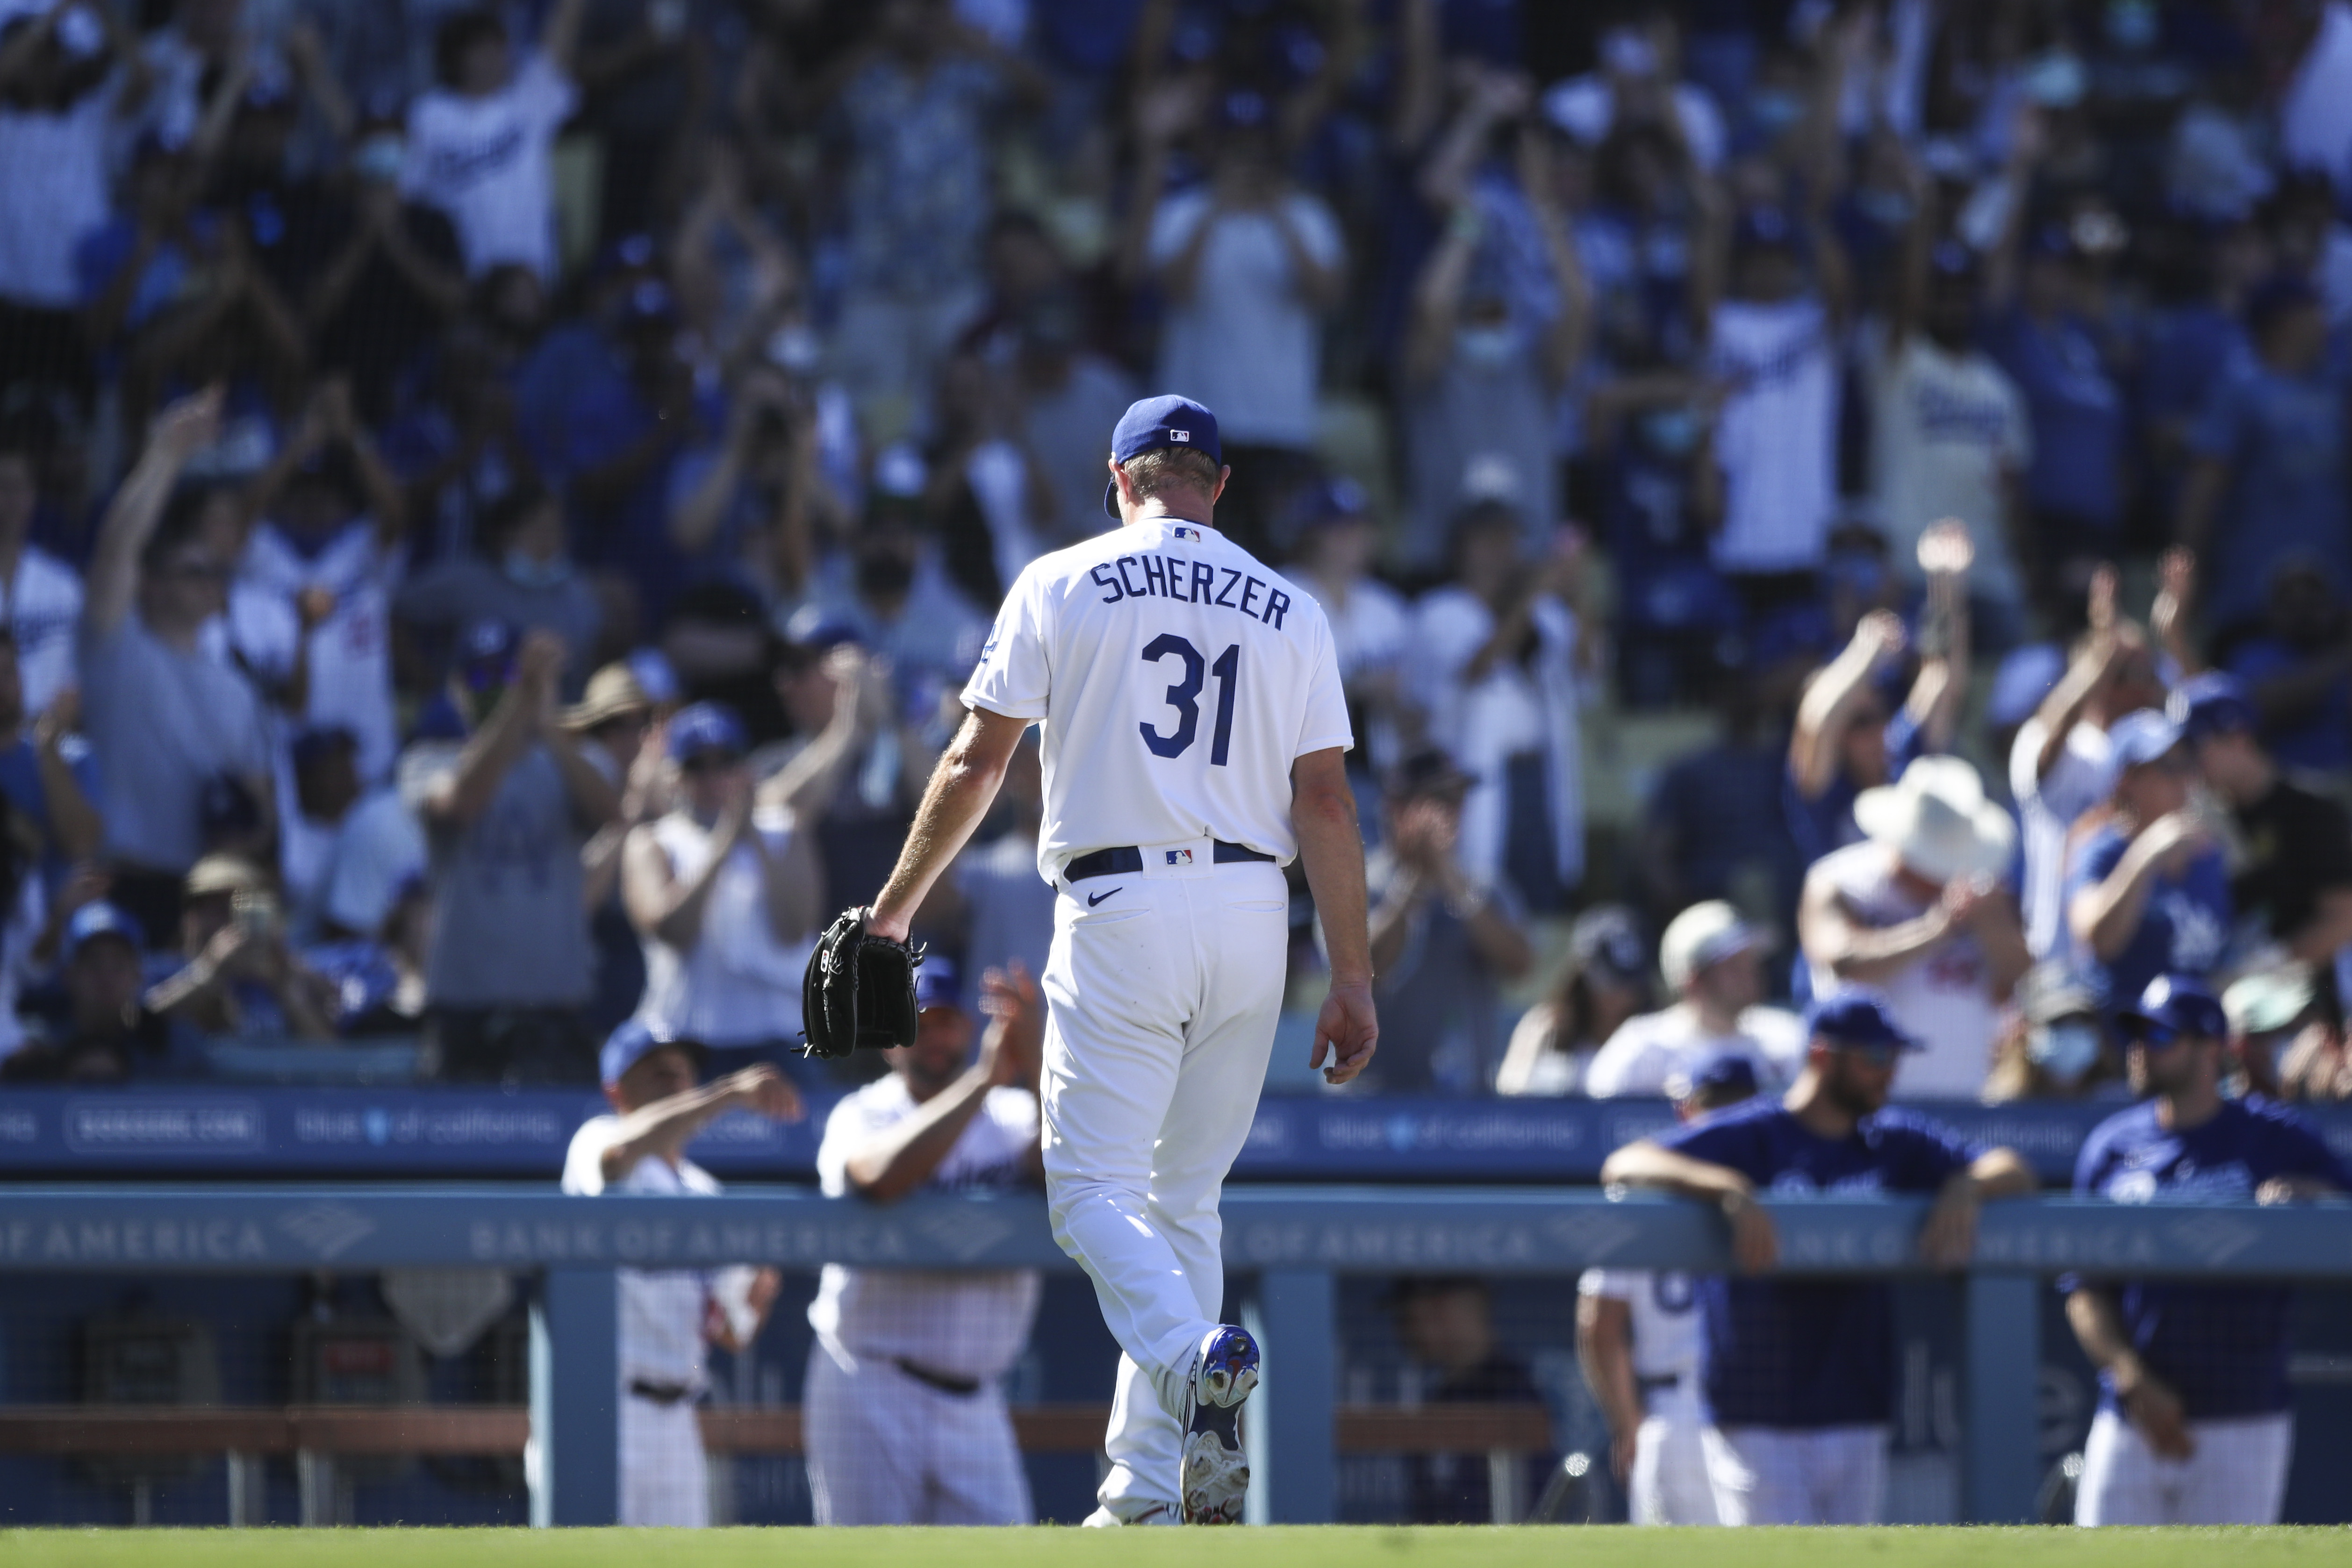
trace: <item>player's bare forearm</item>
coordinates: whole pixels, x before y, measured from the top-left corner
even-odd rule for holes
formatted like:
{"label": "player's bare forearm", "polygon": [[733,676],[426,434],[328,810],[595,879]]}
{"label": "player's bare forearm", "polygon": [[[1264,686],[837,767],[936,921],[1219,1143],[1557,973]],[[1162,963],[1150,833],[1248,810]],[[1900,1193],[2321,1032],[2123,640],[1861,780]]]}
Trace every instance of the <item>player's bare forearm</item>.
{"label": "player's bare forearm", "polygon": [[1345,776],[1343,751],[1334,748],[1300,758],[1294,763],[1292,817],[1309,886],[1324,931],[1334,985],[1370,985],[1372,975],[1363,846],[1353,791]]}
{"label": "player's bare forearm", "polygon": [[1615,1150],[1604,1163],[1601,1175],[1603,1184],[1646,1187],[1715,1203],[1753,1195],[1753,1185],[1737,1170],[1674,1152],[1648,1140],[1641,1140]]}
{"label": "player's bare forearm", "polygon": [[2113,1296],[2103,1288],[2083,1287],[2071,1292],[2065,1301],[2067,1319],[2086,1358],[2098,1368],[2114,1375],[2120,1394],[2141,1375],[2137,1354],[2131,1347]]}
{"label": "player's bare forearm", "polygon": [[905,940],[913,916],[935,881],[961,850],[996,797],[1013,750],[1031,722],[974,707],[933,770],[895,869],[874,904],[869,930],[890,940]]}
{"label": "player's bare forearm", "polygon": [[1292,820],[1308,883],[1324,930],[1331,976],[1330,988],[1318,1015],[1308,1066],[1323,1070],[1327,1082],[1337,1085],[1354,1080],[1371,1062],[1380,1032],[1372,990],[1373,973],[1362,843],[1351,787],[1345,775],[1344,751],[1335,747],[1297,758],[1292,767]]}
{"label": "player's bare forearm", "polygon": [[1580,1297],[1577,1316],[1577,1348],[1584,1376],[1602,1411],[1613,1436],[1621,1438],[1637,1429],[1643,1417],[1636,1378],[1633,1368],[1630,1306],[1623,1300],[1595,1295]]}
{"label": "player's bare forearm", "polygon": [[877,1203],[894,1203],[914,1192],[938,1169],[982,1109],[993,1084],[991,1066],[984,1062],[974,1066],[905,1120],[852,1155],[845,1163],[845,1175],[852,1188],[861,1197]]}
{"label": "player's bare forearm", "polygon": [[772,1066],[761,1064],[640,1107],[623,1118],[616,1138],[600,1158],[607,1180],[617,1180],[643,1158],[681,1149],[706,1124],[730,1109],[742,1105],[780,1120],[798,1120],[803,1113],[798,1094]]}

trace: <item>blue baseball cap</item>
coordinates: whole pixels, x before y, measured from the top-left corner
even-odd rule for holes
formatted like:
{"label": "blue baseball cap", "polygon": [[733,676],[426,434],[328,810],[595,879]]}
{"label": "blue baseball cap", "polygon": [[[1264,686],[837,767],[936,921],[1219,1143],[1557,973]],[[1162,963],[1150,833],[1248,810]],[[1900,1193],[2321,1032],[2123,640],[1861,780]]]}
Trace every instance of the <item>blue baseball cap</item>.
{"label": "blue baseball cap", "polygon": [[470,622],[460,633],[456,649],[456,662],[470,688],[478,691],[512,680],[514,673],[514,663],[521,640],[516,627],[500,620],[486,618]]}
{"label": "blue baseball cap", "polygon": [[[1112,460],[1120,465],[1148,451],[1179,445],[1202,451],[1222,466],[1222,454],[1216,417],[1205,405],[1176,394],[1162,394],[1133,402],[1117,423],[1112,439]],[[1104,501],[1105,512],[1118,520],[1116,477],[1107,481]]]}
{"label": "blue baseball cap", "polygon": [[2134,1007],[2117,1011],[2117,1021],[2127,1039],[2146,1040],[2161,1046],[2186,1034],[2223,1039],[2230,1033],[2227,1014],[2222,1003],[2203,982],[2185,975],[2163,974],[2151,980]]}
{"label": "blue baseball cap", "polygon": [[636,1063],[657,1050],[672,1046],[687,1051],[699,1065],[706,1050],[699,1041],[677,1037],[669,1029],[634,1017],[619,1025],[610,1035],[599,1053],[600,1079],[606,1084],[615,1083]]}
{"label": "blue baseball cap", "polygon": [[1299,531],[1339,523],[1366,521],[1370,501],[1361,486],[1349,477],[1334,476],[1307,486],[1293,504],[1292,517]]}
{"label": "blue baseball cap", "polygon": [[916,974],[916,994],[919,1010],[940,1007],[961,1009],[964,1005],[960,974],[954,960],[928,955]]}
{"label": "blue baseball cap", "polygon": [[1807,1010],[1806,1026],[1809,1036],[1840,1047],[1892,1048],[1905,1051],[1924,1051],[1925,1044],[1895,1023],[1886,998],[1878,991],[1868,987],[1847,986],[1816,998]]}
{"label": "blue baseball cap", "polygon": [[102,936],[115,936],[129,944],[135,955],[143,958],[145,950],[144,934],[136,919],[111,903],[100,901],[81,905],[68,922],[63,939],[63,958],[69,963],[88,941]]}
{"label": "blue baseball cap", "polygon": [[2241,681],[2228,674],[2214,672],[2190,678],[2175,690],[2167,703],[2166,716],[2191,740],[2223,734],[2252,732],[2258,727],[2259,716]]}
{"label": "blue baseball cap", "polygon": [[1746,1055],[1729,1051],[1712,1054],[1685,1068],[1670,1072],[1664,1086],[1667,1098],[1679,1102],[1707,1094],[1735,1092],[1741,1097],[1754,1096],[1759,1086],[1754,1062]]}
{"label": "blue baseball cap", "polygon": [[2110,793],[2128,768],[2159,761],[2179,747],[2185,737],[2180,727],[2160,711],[2142,708],[2117,720],[2108,727],[2109,752],[2103,794]]}
{"label": "blue baseball cap", "polygon": [[717,750],[740,758],[749,748],[744,727],[730,708],[716,703],[700,701],[681,710],[670,719],[667,737],[668,756],[681,761],[705,751]]}

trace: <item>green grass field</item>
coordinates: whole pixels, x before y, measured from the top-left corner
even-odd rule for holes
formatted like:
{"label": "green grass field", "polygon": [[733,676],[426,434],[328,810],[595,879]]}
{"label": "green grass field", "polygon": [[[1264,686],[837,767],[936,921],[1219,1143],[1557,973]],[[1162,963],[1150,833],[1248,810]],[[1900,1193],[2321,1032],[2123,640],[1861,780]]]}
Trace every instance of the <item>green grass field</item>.
{"label": "green grass field", "polygon": [[1541,1529],[1332,1527],[1221,1531],[975,1530],[627,1531],[0,1531],[0,1563],[25,1568],[774,1568],[820,1564],[847,1568],[1046,1568],[1101,1564],[1129,1568],[1211,1563],[1222,1568],[1395,1565],[1399,1568],[1500,1568],[1570,1563],[1576,1568],[1693,1568],[1696,1557],[1708,1568],[2318,1568],[2352,1563],[2352,1531],[2338,1528],[2076,1531],[2061,1529],[1903,1529],[1717,1531]]}

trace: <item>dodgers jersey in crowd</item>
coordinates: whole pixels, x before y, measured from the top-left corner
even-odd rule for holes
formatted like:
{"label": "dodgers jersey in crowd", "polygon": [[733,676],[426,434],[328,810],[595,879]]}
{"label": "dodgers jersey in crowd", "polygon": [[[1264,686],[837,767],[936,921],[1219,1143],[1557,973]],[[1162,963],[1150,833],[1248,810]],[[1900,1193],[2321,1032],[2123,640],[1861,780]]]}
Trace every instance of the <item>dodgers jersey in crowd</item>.
{"label": "dodgers jersey in crowd", "polygon": [[964,705],[1016,718],[1045,720],[1042,737],[1045,802],[1038,869],[1051,882],[1071,856],[1103,848],[1220,838],[1289,861],[1296,855],[1290,768],[1297,757],[1352,743],[1328,622],[1314,599],[1210,528],[1172,517],[1150,517],[1031,562],[1010,591],[963,696]]}
{"label": "dodgers jersey in crowd", "polygon": [[[2095,1127],[2078,1156],[2074,1190],[2131,1204],[2251,1201],[2263,1183],[2278,1176],[2314,1176],[2352,1193],[2352,1174],[2305,1117],[2257,1096],[2222,1103],[2213,1118],[2193,1128],[2174,1131],[2158,1124],[2155,1102],[2139,1103]],[[2287,1373],[2291,1291],[2286,1287],[2155,1281],[2123,1282],[2115,1292],[2128,1340],[2150,1369],[2172,1386],[2191,1420],[2284,1411],[2291,1404]],[[2111,1382],[2103,1373],[2103,1407],[2116,1404]],[[2070,1291],[2084,1281],[2067,1278],[2060,1288]]]}
{"label": "dodgers jersey in crowd", "polygon": [[[1701,1279],[1698,1289],[1706,1349],[1705,1394],[1714,1422],[1719,1427],[1817,1427],[1885,1424],[1890,1417],[1892,1365],[1891,1288],[1885,1283],[1717,1277]],[[1821,1138],[1778,1102],[1759,1098],[1657,1136],[1658,1145],[1688,1156],[1738,1170],[1763,1193],[1934,1193],[1980,1152],[1937,1122],[1902,1110],[1883,1110],[1863,1119],[1844,1140]]]}

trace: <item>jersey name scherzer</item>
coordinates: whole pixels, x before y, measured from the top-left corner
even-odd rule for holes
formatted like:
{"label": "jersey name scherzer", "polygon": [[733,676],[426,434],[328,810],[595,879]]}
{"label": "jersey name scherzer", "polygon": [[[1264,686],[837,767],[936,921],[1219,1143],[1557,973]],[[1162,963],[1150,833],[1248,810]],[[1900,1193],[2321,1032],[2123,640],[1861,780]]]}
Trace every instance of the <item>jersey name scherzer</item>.
{"label": "jersey name scherzer", "polygon": [[1333,642],[1324,612],[1312,598],[1210,527],[1155,517],[1032,561],[1011,589],[962,700],[967,707],[1041,722],[1045,807],[1038,869],[1051,882],[1070,857],[1105,848],[1171,844],[1207,838],[1236,842],[1289,862],[1296,854],[1290,769],[1297,757],[1353,745]]}

